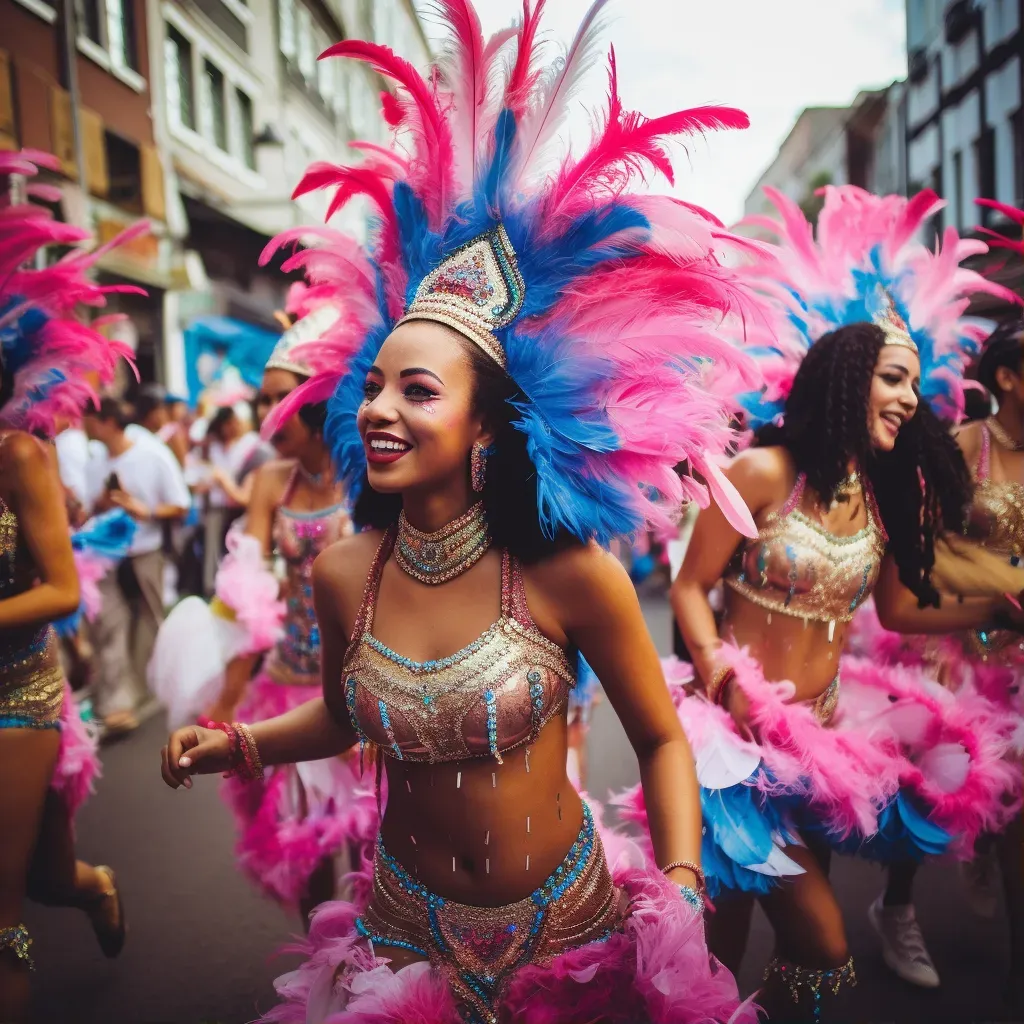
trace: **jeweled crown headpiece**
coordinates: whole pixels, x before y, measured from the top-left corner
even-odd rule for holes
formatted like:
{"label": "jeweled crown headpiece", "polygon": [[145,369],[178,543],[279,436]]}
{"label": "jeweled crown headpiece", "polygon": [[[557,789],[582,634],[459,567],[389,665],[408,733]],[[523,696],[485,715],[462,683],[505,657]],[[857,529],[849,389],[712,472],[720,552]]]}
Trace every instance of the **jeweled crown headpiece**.
{"label": "jeweled crown headpiece", "polygon": [[[874,323],[883,330],[886,344],[908,348],[920,357],[922,394],[941,415],[957,420],[963,409],[963,378],[966,365],[984,337],[984,328],[964,318],[972,294],[985,292],[1006,297],[1007,290],[960,265],[967,257],[988,251],[985,242],[960,238],[955,228],[947,227],[933,251],[915,238],[927,220],[946,204],[930,189],[911,197],[873,195],[853,185],[823,188],[824,202],[814,229],[796,203],[774,188],[764,189],[780,216],[749,216],[743,224],[771,231],[781,242],[747,266],[745,273],[775,304],[774,339],[750,349],[758,360],[768,388],[743,398],[749,424],[754,429],[780,418],[798,367],[810,346],[825,334],[855,323]],[[739,341],[751,342],[750,331]]]}
{"label": "jeweled crown headpiece", "polygon": [[[417,319],[438,322],[463,333],[505,369],[520,390],[513,403],[536,473],[539,522],[549,536],[560,530],[603,542],[653,524],[667,525],[685,499],[707,504],[710,491],[739,530],[755,532],[750,514],[715,462],[730,443],[735,394],[758,381],[751,362],[717,336],[725,320],[766,318],[756,293],[733,269],[747,242],[731,234],[711,215],[669,196],[638,194],[633,187],[651,172],[673,178],[665,139],[717,129],[747,127],[746,115],[727,107],[696,107],[653,119],[622,109],[612,51],[607,106],[588,149],[575,155],[560,144],[558,131],[594,58],[605,0],[594,1],[569,48],[554,62],[543,64],[537,34],[545,0],[525,0],[521,23],[486,40],[470,0],[437,0],[451,33],[442,57],[426,76],[383,45],[345,39],[320,56],[358,59],[395,85],[381,96],[383,117],[396,132],[397,148],[353,142],[364,158],[356,167],[314,163],[294,194],[334,188],[328,218],[354,195],[366,196],[373,209],[369,247],[331,233],[323,246],[294,253],[283,269],[303,268],[312,287],[341,297],[347,317],[323,339],[335,371],[309,384],[321,394],[333,387],[326,427],[336,462],[352,496],[363,486],[366,462],[356,423],[367,371],[394,327]],[[298,229],[274,241],[264,257],[282,245],[306,240],[307,230]],[[294,408],[287,400],[267,422],[269,431]],[[681,463],[695,475],[676,474]]]}
{"label": "jeweled crown headpiece", "polygon": [[265,369],[277,369],[291,372],[305,378],[312,377],[316,371],[308,350],[304,352],[302,348],[320,340],[340,318],[341,310],[335,305],[327,304],[313,310],[293,323],[282,335],[276,344],[266,364]]}
{"label": "jeweled crown headpiece", "polygon": [[525,285],[518,269],[517,258],[503,226],[498,226],[456,250],[424,278],[418,287],[414,298],[395,327],[412,320],[430,320],[454,328],[474,342],[503,368],[507,363],[506,356],[495,335],[496,331],[509,325],[522,309],[525,296]]}
{"label": "jeweled crown headpiece", "polygon": [[896,309],[891,295],[879,285],[878,291],[882,301],[882,308],[872,317],[872,322],[883,330],[886,345],[908,348],[916,354],[920,353],[910,334],[906,322]]}
{"label": "jeweled crown headpiece", "polygon": [[[75,247],[53,264],[35,269],[35,255],[50,246],[77,246],[92,239],[88,231],[56,221],[48,208],[13,196],[9,189],[0,193],[0,361],[4,375],[14,375],[13,392],[0,409],[0,421],[4,426],[53,436],[60,420],[75,422],[86,405],[99,399],[93,386],[112,383],[118,361],[123,357],[134,370],[132,349],[101,334],[99,330],[122,317],[118,315],[97,318],[87,325],[76,316],[78,305],[103,306],[109,292],[126,291],[147,294],[135,286],[101,286],[89,279],[88,270],[104,253],[150,228],[144,221],[90,252]],[[58,159],[37,151],[0,152],[0,180],[16,175],[28,179],[24,196],[59,203],[62,194],[55,187],[32,182],[41,168],[60,170]]]}

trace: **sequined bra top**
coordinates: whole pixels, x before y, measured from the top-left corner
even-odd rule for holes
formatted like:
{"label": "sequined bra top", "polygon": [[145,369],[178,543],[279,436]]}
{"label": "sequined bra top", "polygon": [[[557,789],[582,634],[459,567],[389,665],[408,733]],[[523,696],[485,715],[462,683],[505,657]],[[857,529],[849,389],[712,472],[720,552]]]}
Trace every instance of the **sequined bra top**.
{"label": "sequined bra top", "polygon": [[342,504],[308,512],[286,508],[283,504],[291,494],[295,478],[294,473],[280,505],[275,511],[272,534],[277,572],[282,581],[282,593],[286,606],[283,636],[267,658],[266,672],[278,683],[317,684],[320,678],[320,637],[313,604],[312,583],[312,567],[317,555],[328,546],[354,530],[348,513]]}
{"label": "sequined bra top", "polygon": [[[0,497],[0,599],[11,597],[30,589],[34,582],[34,574],[31,557],[22,541],[18,518],[12,509]],[[21,659],[27,650],[38,648],[49,632],[49,624],[0,630],[0,664]]]}
{"label": "sequined bra top", "polygon": [[966,530],[967,536],[992,551],[1019,560],[1024,554],[1024,484],[1007,480],[994,482],[991,478],[991,435],[987,425],[983,425],[979,459],[975,472],[976,483]]}
{"label": "sequined bra top", "polygon": [[768,517],[756,538],[745,542],[737,551],[726,571],[724,581],[732,590],[769,611],[818,622],[839,623],[849,622],[860,605],[871,593],[877,580],[887,541],[870,489],[864,491],[868,522],[863,529],[847,537],[836,536],[802,512],[799,507],[806,485],[805,475],[800,474],[786,504]]}
{"label": "sequined bra top", "polygon": [[452,656],[420,663],[396,653],[372,636],[374,609],[383,569],[396,540],[394,527],[384,536],[370,571],[363,601],[344,662],[343,677],[348,714],[362,742],[371,741],[395,759],[435,763],[490,756],[501,762],[503,753],[533,742],[548,721],[564,711],[577,676],[564,651],[538,631],[528,609],[519,563],[505,551],[502,555],[500,617],[481,636]]}

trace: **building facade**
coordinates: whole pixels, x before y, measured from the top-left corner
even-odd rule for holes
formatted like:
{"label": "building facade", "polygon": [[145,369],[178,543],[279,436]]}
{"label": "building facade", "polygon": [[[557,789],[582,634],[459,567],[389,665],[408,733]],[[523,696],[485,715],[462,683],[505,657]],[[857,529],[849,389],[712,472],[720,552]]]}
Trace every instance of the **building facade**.
{"label": "building facade", "polygon": [[[384,81],[362,64],[337,59],[317,61],[319,54],[343,37],[371,38],[395,48],[423,67],[429,60],[428,43],[411,0],[0,0],[0,147],[31,147],[57,154],[61,161],[62,218],[88,227],[102,241],[143,216],[150,221],[152,232],[105,256],[98,269],[105,278],[144,285],[148,298],[117,297],[114,308],[129,314],[121,337],[136,345],[142,376],[183,392],[187,377],[182,334],[197,317],[220,317],[258,327],[275,327],[274,312],[283,306],[288,283],[278,263],[259,268],[260,252],[278,231],[323,223],[327,200],[318,194],[292,200],[292,190],[313,160],[343,163],[358,158],[353,141],[387,142],[378,112]],[[359,231],[358,209],[336,216],[332,225]]]}
{"label": "building facade", "polygon": [[1024,205],[1024,29],[1024,0],[907,0],[908,65],[906,134],[909,188],[932,187],[947,200],[946,221],[965,232],[987,222],[989,214],[975,205],[974,200],[983,195],[1017,206]]}

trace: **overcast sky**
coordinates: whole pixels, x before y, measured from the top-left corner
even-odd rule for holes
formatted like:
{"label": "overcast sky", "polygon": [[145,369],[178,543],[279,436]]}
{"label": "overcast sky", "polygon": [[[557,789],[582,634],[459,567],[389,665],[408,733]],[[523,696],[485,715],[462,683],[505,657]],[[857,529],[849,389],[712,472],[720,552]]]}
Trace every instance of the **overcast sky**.
{"label": "overcast sky", "polygon": [[[676,161],[678,194],[707,208],[728,223],[741,217],[744,198],[775,154],[801,109],[807,106],[847,105],[860,89],[887,85],[906,74],[904,0],[611,0],[606,38],[615,45],[624,105],[652,116],[687,107],[719,102],[746,110],[752,125],[746,131],[716,133],[689,146],[689,160],[681,151]],[[544,21],[550,33],[567,44],[591,0],[548,0]],[[521,10],[521,0],[475,0],[486,34],[511,23]],[[604,95],[605,81],[602,70],[592,80],[584,98],[596,101]],[[572,122],[573,137],[587,121],[582,117]]]}

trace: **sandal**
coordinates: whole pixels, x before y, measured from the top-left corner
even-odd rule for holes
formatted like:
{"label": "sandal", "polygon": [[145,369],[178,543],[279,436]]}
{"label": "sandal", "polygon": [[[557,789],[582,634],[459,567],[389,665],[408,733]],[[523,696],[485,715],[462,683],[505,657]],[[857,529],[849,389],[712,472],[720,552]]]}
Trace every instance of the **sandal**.
{"label": "sandal", "polygon": [[[116,884],[116,876],[113,870],[105,865],[97,865],[94,870],[106,873],[109,878],[109,888],[95,897],[85,908],[102,952],[108,958],[116,958],[122,951],[125,941],[127,930],[122,899]],[[116,900],[116,924],[112,927],[106,924],[98,912],[104,908],[104,902],[110,899]]]}

